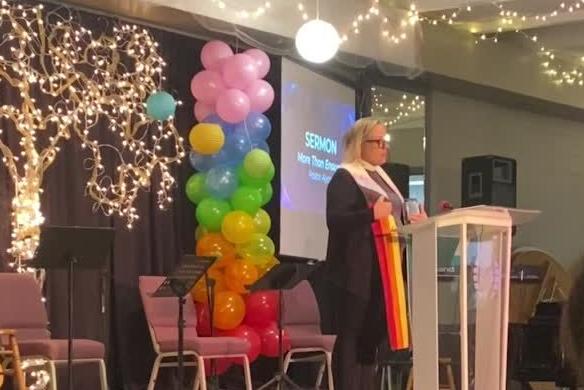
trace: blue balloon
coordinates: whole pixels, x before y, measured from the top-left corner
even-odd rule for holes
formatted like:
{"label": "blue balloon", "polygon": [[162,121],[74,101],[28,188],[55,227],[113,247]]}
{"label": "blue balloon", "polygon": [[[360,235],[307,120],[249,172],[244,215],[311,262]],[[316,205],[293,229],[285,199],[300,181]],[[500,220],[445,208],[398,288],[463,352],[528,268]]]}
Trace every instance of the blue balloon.
{"label": "blue balloon", "polygon": [[176,102],[172,95],[164,91],[158,91],[149,96],[146,102],[147,114],[154,119],[161,121],[169,119],[169,117],[174,116],[176,108]]}
{"label": "blue balloon", "polygon": [[252,141],[264,141],[268,138],[271,133],[272,129],[271,124],[269,120],[265,115],[255,112],[251,112],[245,120],[245,121],[240,123],[236,125],[235,130],[237,132],[243,132],[248,134]]}
{"label": "blue balloon", "polygon": [[252,148],[255,149],[260,149],[265,151],[269,154],[270,154],[270,150],[269,146],[266,141],[262,141],[264,140],[256,142],[255,142],[252,144]]}
{"label": "blue balloon", "polygon": [[225,133],[232,132],[235,127],[235,125],[228,123],[223,120],[216,114],[212,114],[205,118],[203,122],[206,123],[211,123],[219,125]]}
{"label": "blue balloon", "polygon": [[205,183],[205,187],[208,193],[213,197],[221,199],[227,199],[234,193],[238,186],[238,176],[235,168],[228,166],[219,166],[210,169],[207,174]]}
{"label": "blue balloon", "polygon": [[217,154],[211,155],[202,155],[196,152],[192,151],[190,152],[189,157],[190,164],[193,169],[200,172],[206,172],[213,168],[217,167],[224,166],[234,167],[241,163],[237,156],[230,155],[227,150],[223,147]]}
{"label": "blue balloon", "polygon": [[252,150],[252,146],[251,141],[247,134],[236,130],[235,131],[226,135],[226,140],[223,149],[227,154],[229,156],[229,160],[234,162],[236,165],[242,162],[246,154]]}

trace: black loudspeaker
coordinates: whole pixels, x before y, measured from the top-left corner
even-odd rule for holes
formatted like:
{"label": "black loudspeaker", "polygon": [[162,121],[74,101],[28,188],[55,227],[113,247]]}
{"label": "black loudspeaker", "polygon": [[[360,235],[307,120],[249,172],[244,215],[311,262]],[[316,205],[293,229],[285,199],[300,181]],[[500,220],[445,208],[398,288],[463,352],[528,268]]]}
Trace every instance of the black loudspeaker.
{"label": "black loudspeaker", "polygon": [[489,205],[507,207],[513,208],[516,207],[516,177],[517,165],[515,160],[509,158],[494,156],[477,156],[468,158],[462,159],[462,192],[461,201],[462,207],[481,205]]}
{"label": "black loudspeaker", "polygon": [[409,184],[410,168],[408,165],[396,163],[387,163],[382,165],[383,170],[385,171],[395,184],[398,188],[404,198],[409,198]]}

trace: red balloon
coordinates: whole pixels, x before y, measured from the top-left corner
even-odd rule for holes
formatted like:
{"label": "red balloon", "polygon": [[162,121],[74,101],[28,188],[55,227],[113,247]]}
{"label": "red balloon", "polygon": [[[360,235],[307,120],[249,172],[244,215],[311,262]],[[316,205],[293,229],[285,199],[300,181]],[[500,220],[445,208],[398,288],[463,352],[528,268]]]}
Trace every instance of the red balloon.
{"label": "red balloon", "polygon": [[[270,357],[275,357],[279,356],[279,331],[276,323],[272,323],[264,328],[259,330],[258,333],[260,334],[261,342],[261,352],[263,356]],[[290,340],[288,334],[284,328],[283,333],[283,338],[282,353],[285,354],[291,347]]]}
{"label": "red balloon", "polygon": [[195,304],[197,320],[197,326],[196,328],[198,336],[211,336],[210,319],[210,315],[208,305],[197,302]]}
{"label": "red balloon", "polygon": [[[221,375],[228,371],[228,370],[233,364],[233,358],[224,358],[222,359],[213,359],[214,363],[215,372],[217,375]],[[204,363],[205,365],[205,373],[207,377],[212,376],[211,364],[211,360],[205,359]]]}
{"label": "red balloon", "polygon": [[[229,337],[233,337],[240,338],[246,340],[250,344],[250,348],[247,354],[249,362],[251,363],[255,361],[259,355],[261,351],[261,340],[259,335],[254,329],[247,325],[241,325],[236,328],[228,331],[222,331],[221,336]],[[234,363],[239,364],[243,364],[242,359],[234,359]]]}
{"label": "red balloon", "polygon": [[244,323],[256,329],[266,327],[271,323],[277,321],[278,313],[278,293],[275,291],[259,291],[248,295],[246,299],[246,315],[244,321]]}

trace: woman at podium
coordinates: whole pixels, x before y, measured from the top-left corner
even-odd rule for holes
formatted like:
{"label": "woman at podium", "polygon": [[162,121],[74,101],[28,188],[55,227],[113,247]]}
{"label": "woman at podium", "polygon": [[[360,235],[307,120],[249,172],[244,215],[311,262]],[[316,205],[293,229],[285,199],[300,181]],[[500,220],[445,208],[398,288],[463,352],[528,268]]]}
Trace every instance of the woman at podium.
{"label": "woman at podium", "polygon": [[[327,258],[327,278],[333,287],[333,329],[337,337],[333,358],[333,365],[336,388],[342,390],[374,389],[376,355],[378,347],[388,336],[389,327],[384,294],[386,288],[373,227],[377,221],[392,221],[400,226],[404,221],[404,200],[397,187],[381,167],[388,159],[389,146],[387,128],[380,122],[370,118],[364,118],[357,121],[344,138],[344,162],[334,175],[328,186],[326,215],[329,232]],[[425,213],[410,216],[411,223],[425,218]],[[403,289],[403,278],[400,282]],[[401,260],[399,271],[401,275]]]}

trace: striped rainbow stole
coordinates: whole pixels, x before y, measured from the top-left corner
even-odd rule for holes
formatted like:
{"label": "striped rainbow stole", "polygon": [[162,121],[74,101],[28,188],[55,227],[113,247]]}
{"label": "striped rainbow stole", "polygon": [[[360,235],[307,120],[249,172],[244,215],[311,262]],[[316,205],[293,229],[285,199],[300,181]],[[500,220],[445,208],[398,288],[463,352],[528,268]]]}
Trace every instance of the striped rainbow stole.
{"label": "striped rainbow stole", "polygon": [[400,350],[409,348],[410,344],[405,291],[401,260],[401,254],[397,226],[394,218],[391,216],[386,219],[375,221],[372,225],[376,249],[382,282],[385,305],[386,321],[390,346],[392,350]]}

